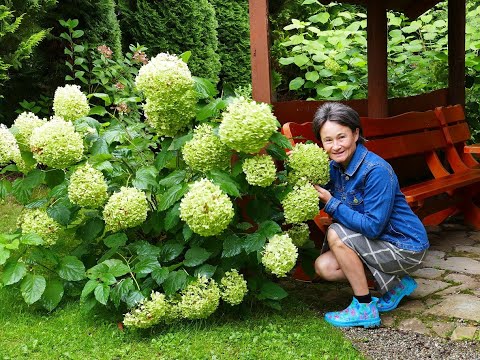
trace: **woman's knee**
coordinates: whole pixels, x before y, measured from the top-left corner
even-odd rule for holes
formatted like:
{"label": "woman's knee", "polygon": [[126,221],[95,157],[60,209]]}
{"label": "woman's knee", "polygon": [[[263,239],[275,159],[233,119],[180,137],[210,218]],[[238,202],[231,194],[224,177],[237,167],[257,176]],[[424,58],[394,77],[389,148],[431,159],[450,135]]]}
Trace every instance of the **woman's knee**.
{"label": "woman's knee", "polygon": [[335,246],[337,246],[343,244],[343,243],[338,235],[335,230],[331,229],[328,229],[327,234],[327,241],[328,243],[330,248],[332,248]]}
{"label": "woman's knee", "polygon": [[338,271],[339,267],[336,260],[331,252],[328,252],[323,254],[317,258],[314,265],[316,274],[323,279],[330,280],[334,278],[334,274]]}

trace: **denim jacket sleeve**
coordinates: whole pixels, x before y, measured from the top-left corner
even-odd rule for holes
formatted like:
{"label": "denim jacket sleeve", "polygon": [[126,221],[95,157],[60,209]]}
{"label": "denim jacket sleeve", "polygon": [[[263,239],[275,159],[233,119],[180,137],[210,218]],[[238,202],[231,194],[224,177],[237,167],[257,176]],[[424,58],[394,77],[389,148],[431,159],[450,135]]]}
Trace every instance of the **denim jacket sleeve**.
{"label": "denim jacket sleeve", "polygon": [[350,208],[347,204],[336,198],[332,197],[325,206],[324,210],[336,220],[352,230],[361,233],[368,238],[374,239],[379,237],[382,233],[387,225],[391,215],[395,199],[396,179],[385,166],[376,165],[366,172],[364,182],[364,212],[361,213]]}

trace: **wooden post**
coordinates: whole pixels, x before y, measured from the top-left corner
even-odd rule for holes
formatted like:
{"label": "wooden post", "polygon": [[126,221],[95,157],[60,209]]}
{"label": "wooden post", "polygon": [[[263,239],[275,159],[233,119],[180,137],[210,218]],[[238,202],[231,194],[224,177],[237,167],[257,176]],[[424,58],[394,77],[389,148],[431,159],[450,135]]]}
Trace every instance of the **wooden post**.
{"label": "wooden post", "polygon": [[465,105],[465,35],[466,13],[466,0],[448,0],[448,45],[449,83],[448,104],[460,104]]}
{"label": "wooden post", "polygon": [[254,100],[268,103],[272,103],[271,77],[270,70],[270,53],[269,48],[270,44],[269,37],[268,4],[268,0],[249,0],[250,30],[251,63],[252,71],[252,95]]}
{"label": "wooden post", "polygon": [[388,94],[387,71],[387,18],[385,1],[379,0],[373,0],[367,2],[367,39],[368,83],[368,117],[388,117]]}

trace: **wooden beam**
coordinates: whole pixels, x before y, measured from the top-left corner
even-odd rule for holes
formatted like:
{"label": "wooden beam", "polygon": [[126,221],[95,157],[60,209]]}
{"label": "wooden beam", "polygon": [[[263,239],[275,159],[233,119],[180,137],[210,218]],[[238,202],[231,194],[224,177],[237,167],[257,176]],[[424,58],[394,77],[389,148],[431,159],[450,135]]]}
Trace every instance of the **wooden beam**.
{"label": "wooden beam", "polygon": [[268,6],[268,0],[249,0],[250,30],[251,63],[252,71],[252,95],[254,100],[271,104],[272,102],[271,76],[270,71],[270,53],[269,48],[270,44],[269,35]]}
{"label": "wooden beam", "polygon": [[368,117],[388,117],[388,93],[387,70],[387,13],[385,2],[381,0],[373,0],[368,2],[367,7],[367,34],[368,78]]}
{"label": "wooden beam", "polygon": [[449,75],[449,89],[448,100],[449,104],[465,104],[465,35],[466,13],[466,0],[448,0],[448,53]]}

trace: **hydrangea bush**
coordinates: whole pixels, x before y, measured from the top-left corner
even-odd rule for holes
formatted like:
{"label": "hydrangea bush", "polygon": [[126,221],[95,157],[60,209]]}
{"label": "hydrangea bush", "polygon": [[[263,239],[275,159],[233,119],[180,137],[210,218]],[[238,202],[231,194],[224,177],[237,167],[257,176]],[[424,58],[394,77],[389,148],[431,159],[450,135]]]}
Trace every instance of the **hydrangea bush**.
{"label": "hydrangea bush", "polygon": [[[317,149],[305,151],[293,150],[291,159],[287,160],[286,150],[291,148],[289,140],[278,132],[279,125],[269,106],[245,98],[217,97],[215,86],[205,79],[192,77],[186,63],[188,55],[159,54],[150,60],[135,62],[135,55],[128,57],[129,67],[121,69],[125,77],[118,81],[119,65],[103,61],[104,70],[94,66],[94,75],[103,71],[103,93],[86,93],[92,87],[64,86],[55,93],[53,116],[43,120],[30,113],[20,114],[11,129],[0,126],[0,199],[13,195],[26,208],[18,220],[18,229],[10,234],[0,234],[0,286],[20,285],[22,296],[28,304],[40,304],[51,312],[65,296],[77,294],[86,306],[110,306],[123,314],[125,326],[142,328],[179,321],[207,318],[220,307],[242,306],[244,302],[259,301],[276,309],[287,294],[274,279],[289,275],[301,255],[317,250],[304,246],[309,237],[308,227],[303,223],[318,213],[318,199],[309,179],[294,185],[288,180],[299,175],[298,163],[306,167],[311,160],[323,159]],[[327,179],[316,164],[315,179]],[[87,85],[101,82],[86,76]]]}

